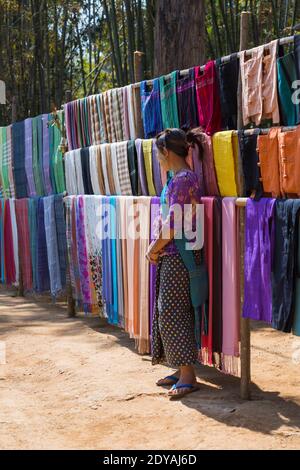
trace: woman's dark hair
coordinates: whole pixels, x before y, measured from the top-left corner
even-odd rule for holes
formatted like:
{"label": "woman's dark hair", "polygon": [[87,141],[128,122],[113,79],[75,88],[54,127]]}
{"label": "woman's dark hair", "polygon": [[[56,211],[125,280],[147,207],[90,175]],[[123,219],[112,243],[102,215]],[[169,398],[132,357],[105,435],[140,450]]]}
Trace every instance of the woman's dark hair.
{"label": "woman's dark hair", "polygon": [[158,134],[155,141],[158,150],[162,151],[165,149],[172,151],[177,155],[185,159],[188,155],[190,146],[193,146],[198,143],[197,140],[196,134],[191,130],[187,132],[181,129],[177,128],[167,129]]}

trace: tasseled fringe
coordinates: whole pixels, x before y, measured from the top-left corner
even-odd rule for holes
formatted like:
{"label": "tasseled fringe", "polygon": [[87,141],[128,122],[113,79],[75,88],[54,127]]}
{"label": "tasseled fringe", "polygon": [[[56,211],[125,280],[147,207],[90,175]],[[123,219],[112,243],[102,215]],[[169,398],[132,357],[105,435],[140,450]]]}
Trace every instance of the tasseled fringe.
{"label": "tasseled fringe", "polygon": [[150,341],[149,339],[141,338],[135,338],[135,346],[138,351],[138,353],[142,355],[151,353],[150,352]]}
{"label": "tasseled fringe", "polygon": [[238,377],[240,376],[240,357],[230,356],[222,354],[222,369],[220,370],[226,374],[232,375]]}
{"label": "tasseled fringe", "polygon": [[217,353],[213,353],[213,364],[209,360],[209,353],[207,348],[202,348],[199,352],[198,361],[203,365],[207,366],[214,367],[224,373],[227,374],[239,377],[240,375],[240,357],[230,356],[226,355]]}

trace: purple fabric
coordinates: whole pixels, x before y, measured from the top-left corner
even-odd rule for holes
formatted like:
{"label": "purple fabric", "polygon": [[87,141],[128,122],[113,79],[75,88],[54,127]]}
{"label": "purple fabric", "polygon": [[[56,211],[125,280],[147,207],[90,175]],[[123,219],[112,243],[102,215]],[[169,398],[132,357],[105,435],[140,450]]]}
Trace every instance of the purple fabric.
{"label": "purple fabric", "polygon": [[145,168],[143,151],[142,144],[142,139],[136,139],[135,143],[136,147],[138,163],[138,171],[140,183],[141,185],[142,195],[147,196],[149,195],[148,187]]}
{"label": "purple fabric", "polygon": [[80,277],[81,287],[83,298],[83,306],[85,313],[89,312],[91,304],[91,294],[89,278],[88,264],[88,260],[86,242],[85,232],[84,211],[84,199],[81,195],[77,198],[76,217],[76,230],[77,246],[78,258]]}
{"label": "purple fabric", "polygon": [[243,318],[250,318],[254,320],[259,320],[271,323],[272,319],[272,293],[271,278],[272,256],[274,241],[275,228],[274,217],[275,199],[262,198],[259,202],[248,198],[246,207],[245,234],[244,300],[243,313]]}
{"label": "purple fabric", "polygon": [[43,178],[46,195],[50,195],[53,193],[50,176],[50,144],[49,137],[48,118],[48,114],[44,114],[42,117],[43,127]]}
{"label": "purple fabric", "polygon": [[27,180],[29,197],[33,197],[36,196],[36,190],[34,180],[33,168],[32,159],[32,120],[33,119],[29,118],[25,120],[25,169]]}
{"label": "purple fabric", "polygon": [[[149,304],[150,312],[150,332],[152,331],[152,327],[153,313],[155,297],[155,290],[156,270],[156,266],[152,264],[150,266],[149,280],[150,296],[150,306]],[[160,197],[151,197],[151,218],[150,239],[151,243],[155,238],[155,232],[154,221],[159,217],[160,209]]]}
{"label": "purple fabric", "polygon": [[157,195],[160,196],[162,191],[163,187],[161,179],[161,174],[160,167],[157,155],[158,151],[157,147],[156,145],[152,145],[152,166],[153,180],[156,192]]}

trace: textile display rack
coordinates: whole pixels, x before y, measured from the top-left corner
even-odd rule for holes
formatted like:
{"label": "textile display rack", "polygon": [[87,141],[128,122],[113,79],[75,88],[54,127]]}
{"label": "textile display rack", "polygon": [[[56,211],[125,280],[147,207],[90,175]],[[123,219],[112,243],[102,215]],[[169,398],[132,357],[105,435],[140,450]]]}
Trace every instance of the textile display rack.
{"label": "textile display rack", "polygon": [[[70,115],[73,120],[71,123],[74,127],[70,130],[68,128],[69,134],[64,132],[65,128],[62,129],[60,146],[56,152],[61,152],[63,165],[64,176],[66,176],[66,171],[67,159],[69,162],[70,152],[76,152],[77,158],[81,161],[82,158],[88,156],[89,161],[88,165],[90,165],[90,160],[89,148],[94,150],[93,152],[99,151],[101,155],[102,150],[99,150],[103,143],[105,148],[109,148],[109,161],[106,153],[105,160],[105,165],[111,165],[110,171],[115,174],[109,175],[112,179],[116,173],[118,174],[119,170],[118,165],[122,166],[122,171],[124,171],[123,163],[126,161],[126,152],[119,152],[119,147],[117,145],[132,142],[134,149],[137,144],[137,140],[140,147],[143,152],[143,144],[147,145],[149,151],[149,141],[145,144],[147,138],[141,138],[138,135],[134,138],[131,137],[121,141],[121,139],[102,141],[102,136],[95,117],[97,113],[101,116],[101,113],[97,107],[99,103],[96,99],[93,101],[94,96],[75,101],[74,102],[66,103],[63,107],[64,111],[60,111],[67,121],[68,119],[70,125]],[[240,291],[241,296],[240,301],[240,313],[239,317],[240,323],[240,356],[239,356],[241,367],[240,366],[241,386],[240,392],[243,399],[250,399],[250,384],[251,380],[250,361],[250,320],[247,318],[243,318],[242,314],[244,291],[243,285],[244,275],[244,252],[243,254],[245,232],[244,227],[245,217],[244,210],[250,197],[240,197],[245,195],[237,185],[236,192],[235,202],[231,204],[236,205],[239,216],[239,243],[240,247],[239,272],[241,288]],[[83,192],[77,192],[59,191],[64,203],[71,197],[78,197],[80,202],[82,202],[82,197],[89,195],[92,197],[100,195],[101,197],[113,200],[116,204],[115,198],[118,196],[126,196],[131,197],[130,194],[120,192],[106,192],[106,191],[99,193],[93,192],[86,192],[84,185],[82,183]],[[72,287],[70,279],[70,266],[67,266],[67,271],[69,275],[66,286],[67,290],[66,291],[68,306],[68,313],[71,317],[76,315],[75,302],[72,291]],[[255,128],[236,130],[236,126],[232,131],[224,131],[236,136],[236,141],[238,141],[237,137],[239,137],[241,131],[245,136],[250,136],[255,133],[259,132],[260,135],[266,135],[270,133],[270,128],[259,128]],[[143,196],[137,193],[132,196],[138,201],[143,200],[147,197],[149,203],[150,197],[147,196],[155,197],[159,195],[154,184],[152,184],[154,190],[154,194],[146,194],[142,192]],[[150,167],[150,173],[154,171],[152,166],[154,153],[150,152],[150,157],[147,161],[148,166],[146,166],[146,160],[142,162],[146,169],[146,177],[148,177]],[[278,40],[278,44],[281,45],[291,44],[294,40],[294,36],[283,38]],[[293,126],[280,126],[281,132],[287,132],[292,131],[297,127]],[[231,59],[232,55],[223,57],[220,59],[221,63],[225,63]],[[75,134],[77,130],[76,126],[81,126],[79,133],[86,133],[86,135],[80,135],[79,140]],[[68,111],[67,107],[73,103],[77,104],[71,109],[71,114],[66,118]],[[135,88],[139,88],[143,82],[137,82],[134,84],[128,86]],[[81,168],[85,176],[90,170],[90,166]],[[189,70],[183,70],[179,74],[180,78],[182,76],[188,75]],[[122,135],[122,131],[117,127],[115,136]],[[218,196],[212,193],[203,193],[203,197],[210,196]],[[214,139],[214,133],[211,134],[207,133],[213,144]],[[113,96],[116,96],[117,89],[109,90]],[[22,296],[22,275],[20,278],[20,293]],[[220,192],[219,197],[229,197],[231,194],[221,194],[221,190]],[[237,111],[240,116],[241,114],[241,106],[239,102]],[[50,192],[46,192],[41,196],[52,197]],[[109,126],[112,123],[111,118],[117,111],[114,109],[110,118]],[[48,237],[53,236],[53,232],[48,228]],[[41,181],[43,184],[43,168],[41,165]],[[167,79],[173,77],[172,73],[164,76]],[[146,80],[147,85],[153,84],[153,80]],[[126,184],[130,186],[131,181],[127,176]],[[118,254],[114,246],[114,251],[113,256],[117,257]],[[48,200],[47,202],[47,208],[52,210],[52,205],[51,207]],[[100,141],[95,143],[91,137],[95,137]],[[67,147],[66,140],[69,145],[68,159],[67,156]],[[205,71],[205,66],[199,67],[200,71]],[[255,189],[252,195],[251,193],[250,199],[254,198],[255,194]],[[102,154],[99,159],[99,160],[103,166]],[[113,155],[119,158],[114,161],[112,159]],[[68,135],[71,136],[72,142],[68,141]],[[252,49],[248,49],[245,53],[251,53]],[[84,221],[83,210],[80,215]],[[240,57],[242,53],[237,53],[236,56]],[[258,161],[256,166],[260,167],[260,163]],[[84,142],[85,144],[80,147],[80,143]],[[138,177],[141,183],[141,178],[139,173]],[[22,152],[20,152],[20,162],[21,160]],[[87,108],[92,104],[93,108]],[[89,215],[90,219],[86,219],[92,221],[90,214]],[[87,100],[91,98],[88,105]],[[96,167],[91,168],[93,172]],[[25,193],[25,184],[24,182],[24,195]],[[43,162],[43,155],[40,160]],[[260,46],[267,48],[267,44],[264,46]],[[114,146],[112,151],[110,146]],[[124,184],[124,179],[120,180]],[[22,265],[20,257],[20,267]],[[67,129],[68,122],[66,122],[66,127]],[[217,131],[215,134],[222,133]],[[105,178],[108,180],[107,173]],[[48,174],[49,172],[49,163],[48,165]],[[108,105],[109,111],[112,112]],[[18,255],[21,256],[20,250]],[[75,167],[73,171],[77,171]],[[122,172],[120,176],[124,176]],[[1,206],[0,208],[0,216],[1,214]],[[274,127],[279,128],[279,126],[275,126]],[[89,137],[85,138],[87,134]],[[125,165],[129,164],[127,161]],[[61,162],[59,159],[59,165]],[[6,176],[9,176],[7,172]],[[54,120],[56,119],[54,115]],[[36,152],[38,155],[38,150]],[[80,175],[82,180],[82,175]]]}

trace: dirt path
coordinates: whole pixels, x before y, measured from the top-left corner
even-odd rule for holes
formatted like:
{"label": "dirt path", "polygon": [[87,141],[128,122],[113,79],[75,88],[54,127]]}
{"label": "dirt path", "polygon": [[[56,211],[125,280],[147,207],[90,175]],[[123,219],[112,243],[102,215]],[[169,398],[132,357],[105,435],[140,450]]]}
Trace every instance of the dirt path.
{"label": "dirt path", "polygon": [[250,403],[239,400],[239,381],[231,377],[227,377],[210,368],[199,367],[199,380],[202,384],[201,391],[187,397],[181,402],[170,402],[165,396],[165,392],[154,385],[155,380],[168,372],[164,366],[152,367],[148,357],[140,357],[135,353],[132,341],[121,331],[100,323],[99,318],[84,318],[68,319],[64,304],[57,306],[46,303],[36,303],[0,293],[0,340],[6,342],[7,365],[0,365],[0,449],[74,449],[284,449],[300,449],[300,365],[293,364],[291,358],[294,339],[287,335],[280,334],[269,329],[260,328],[252,333],[253,399]]}

